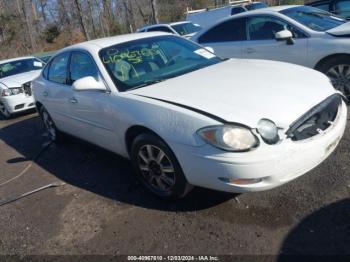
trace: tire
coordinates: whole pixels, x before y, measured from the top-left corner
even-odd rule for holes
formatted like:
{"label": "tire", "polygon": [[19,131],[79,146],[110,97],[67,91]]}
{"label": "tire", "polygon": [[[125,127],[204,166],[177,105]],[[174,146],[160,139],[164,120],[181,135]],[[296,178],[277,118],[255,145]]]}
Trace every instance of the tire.
{"label": "tire", "polygon": [[7,120],[11,118],[12,116],[10,112],[6,109],[5,104],[4,106],[1,102],[0,105],[0,112],[3,117]]}
{"label": "tire", "polygon": [[131,148],[131,159],[134,171],[138,178],[146,188],[159,197],[170,199],[178,199],[183,197],[193,188],[187,181],[184,175],[181,167],[174,154],[166,144],[159,138],[155,135],[151,134],[143,134],[136,137],[133,142]]}
{"label": "tire", "polygon": [[340,91],[349,99],[350,99],[350,57],[348,56],[338,56],[329,59],[319,65],[317,69],[325,74],[330,78],[335,89],[336,89]]}
{"label": "tire", "polygon": [[45,129],[51,141],[57,143],[61,143],[63,140],[63,135],[57,128],[55,124],[47,110],[43,107],[42,106],[39,110],[39,114],[43,123]]}

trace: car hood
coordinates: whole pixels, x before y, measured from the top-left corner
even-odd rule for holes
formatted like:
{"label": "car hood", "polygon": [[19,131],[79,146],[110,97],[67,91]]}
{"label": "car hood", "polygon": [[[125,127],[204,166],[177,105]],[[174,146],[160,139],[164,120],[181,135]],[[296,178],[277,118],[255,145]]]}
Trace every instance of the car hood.
{"label": "car hood", "polygon": [[23,84],[27,82],[31,81],[38,77],[40,74],[41,70],[34,70],[32,71],[31,71],[15,75],[3,78],[0,78],[0,83],[4,84],[7,87],[19,87]]}
{"label": "car hood", "polygon": [[337,36],[348,35],[350,35],[350,22],[347,22],[341,25],[331,29],[327,31],[329,34]]}
{"label": "car hood", "polygon": [[133,94],[165,101],[189,108],[202,111],[220,118],[226,121],[240,123],[254,128],[260,119],[265,118],[272,120],[281,128],[288,128],[290,124],[300,117],[314,106],[336,92],[327,77],[317,71],[303,67],[286,63],[258,60],[250,60],[232,59],[224,62],[146,87],[129,91]]}

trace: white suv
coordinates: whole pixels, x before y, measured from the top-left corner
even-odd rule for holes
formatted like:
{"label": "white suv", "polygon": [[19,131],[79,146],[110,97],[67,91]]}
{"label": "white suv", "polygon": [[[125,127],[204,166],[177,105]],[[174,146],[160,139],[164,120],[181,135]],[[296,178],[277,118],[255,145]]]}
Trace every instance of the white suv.
{"label": "white suv", "polygon": [[251,11],[239,14],[223,20],[211,27],[194,36],[192,39],[201,44],[213,48],[216,54],[222,57],[229,58],[237,58],[264,59],[282,61],[306,66],[320,71],[326,74],[332,81],[334,86],[341,91],[348,97],[350,97],[350,23],[329,13],[316,8],[305,6],[278,6]]}
{"label": "white suv", "polygon": [[43,66],[43,62],[33,57],[23,57],[19,58],[0,61],[0,112],[5,118],[9,118],[13,114],[18,112],[27,110],[31,109],[35,107],[34,101],[31,90],[31,86],[30,82],[39,76]]}

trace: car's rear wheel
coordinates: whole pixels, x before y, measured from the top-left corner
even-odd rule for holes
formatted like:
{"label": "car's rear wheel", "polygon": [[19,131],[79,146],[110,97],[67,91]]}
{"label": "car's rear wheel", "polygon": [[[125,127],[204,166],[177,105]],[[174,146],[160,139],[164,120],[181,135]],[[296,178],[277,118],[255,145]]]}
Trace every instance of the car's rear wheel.
{"label": "car's rear wheel", "polygon": [[57,128],[55,124],[50,115],[44,107],[41,107],[39,111],[41,118],[48,135],[50,140],[54,142],[61,142],[62,140],[62,134]]}
{"label": "car's rear wheel", "polygon": [[141,182],[152,192],[158,196],[164,198],[180,198],[185,196],[192,188],[188,183],[178,162],[174,154],[164,142],[155,135],[151,134],[143,134],[136,137],[133,142],[131,148],[131,158],[134,169]]}
{"label": "car's rear wheel", "polygon": [[7,119],[11,118],[11,114],[6,108],[4,104],[0,102],[0,112],[5,119]]}
{"label": "car's rear wheel", "polygon": [[350,57],[344,56],[340,57],[335,57],[328,60],[323,63],[319,66],[319,70],[327,75],[330,79],[334,87],[341,92],[349,99],[350,97]]}

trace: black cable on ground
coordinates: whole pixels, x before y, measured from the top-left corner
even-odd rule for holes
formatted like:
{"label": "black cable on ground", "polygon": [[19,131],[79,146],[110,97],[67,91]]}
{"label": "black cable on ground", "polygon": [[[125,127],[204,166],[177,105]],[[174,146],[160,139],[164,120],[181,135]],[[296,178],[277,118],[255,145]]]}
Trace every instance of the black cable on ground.
{"label": "black cable on ground", "polygon": [[[60,181],[57,181],[33,190],[22,194],[17,196],[11,197],[7,199],[0,201],[0,207],[7,204],[11,203],[25,197],[38,192],[49,188],[62,186],[66,184],[65,183]],[[43,144],[43,146],[41,149],[30,162],[19,174],[8,180],[4,182],[0,183],[0,187],[5,185],[24,175],[32,166],[35,161],[40,157],[43,152],[51,146],[52,142],[48,142],[48,143]]]}
{"label": "black cable on ground", "polygon": [[40,151],[36,154],[32,160],[30,160],[30,162],[19,174],[4,182],[0,183],[0,186],[3,186],[9,183],[25,174],[32,166],[34,161],[36,161],[45,150],[51,146],[52,142],[48,142],[44,144]]}

